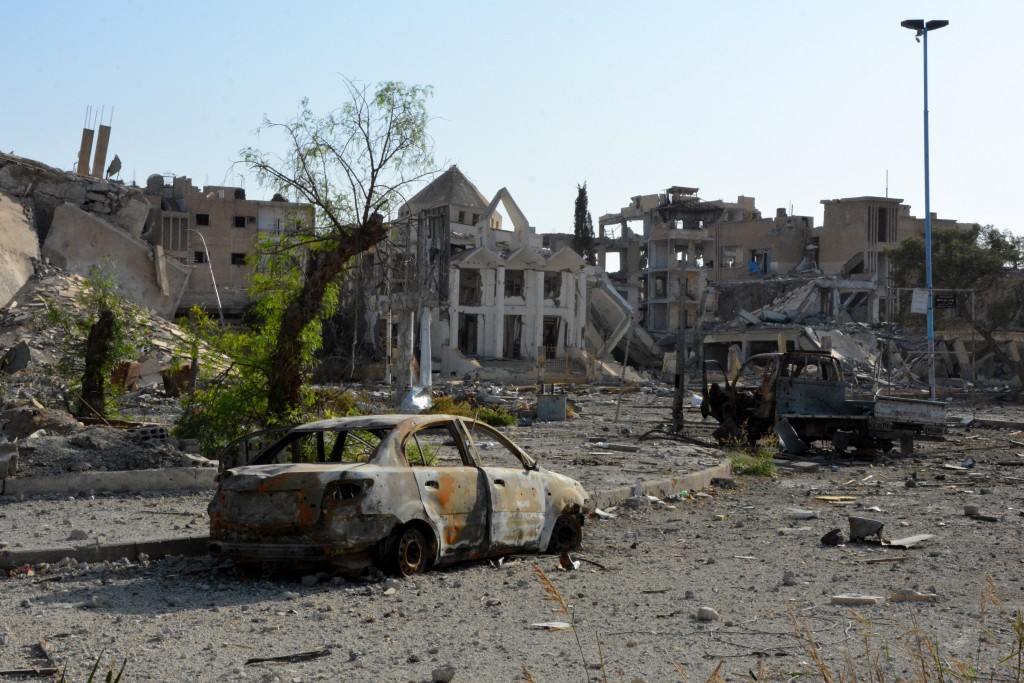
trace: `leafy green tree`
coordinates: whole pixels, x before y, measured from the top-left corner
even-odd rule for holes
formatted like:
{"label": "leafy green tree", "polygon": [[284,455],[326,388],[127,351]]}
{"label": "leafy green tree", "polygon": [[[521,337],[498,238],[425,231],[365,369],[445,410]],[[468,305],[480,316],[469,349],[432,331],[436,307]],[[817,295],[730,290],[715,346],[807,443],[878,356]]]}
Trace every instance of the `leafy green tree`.
{"label": "leafy green tree", "polygon": [[63,303],[60,299],[48,301],[44,314],[46,323],[56,331],[59,348],[48,393],[45,398],[61,404],[63,408],[81,417],[105,417],[114,408],[111,394],[107,391],[113,371],[120,363],[137,360],[147,347],[141,311],[118,293],[115,281],[98,266],[93,266],[71,305]]}
{"label": "leafy green tree", "polygon": [[433,171],[432,145],[426,131],[429,119],[425,103],[433,89],[391,81],[369,86],[345,79],[348,99],[340,108],[323,115],[314,114],[305,99],[295,120],[277,124],[265,118],[261,129],[284,133],[288,149],[282,157],[250,147],[241,150],[242,162],[255,172],[261,183],[315,207],[315,226],[304,226],[297,235],[282,238],[278,252],[302,249],[305,255],[299,282],[283,303],[272,347],[268,351],[266,401],[270,420],[287,422],[303,404],[303,385],[311,370],[307,351],[319,332],[319,323],[328,312],[332,289],[353,257],[373,247],[388,236],[384,218],[399,206],[409,185],[428,176]]}
{"label": "leafy green tree", "polygon": [[[996,343],[994,332],[1019,326],[1021,310],[1024,305],[1024,238],[994,227],[976,225],[966,230],[937,228],[932,231],[932,269],[934,289],[973,290],[975,303],[974,312],[959,296],[956,316],[970,324],[987,343],[1001,361],[1013,368],[1024,383],[1024,367],[1014,360]],[[923,239],[915,237],[903,241],[899,247],[887,250],[893,283],[898,287],[923,287],[925,282],[925,264],[926,248]]]}
{"label": "leafy green tree", "polygon": [[[282,321],[290,303],[301,289],[305,275],[301,263],[302,251],[286,248],[279,236],[260,241],[257,251],[260,264],[253,277],[249,292],[254,301],[242,325],[223,328],[205,311],[193,308],[187,320],[181,322],[190,335],[180,352],[181,358],[203,359],[202,382],[183,398],[184,411],[175,428],[175,435],[181,438],[196,438],[200,440],[202,451],[210,455],[231,441],[259,429],[305,420],[314,414],[314,394],[305,382],[300,387],[298,400],[284,415],[274,415],[269,412],[271,382],[275,351]],[[321,342],[320,318],[316,318],[303,329],[299,345],[299,367],[311,367]],[[325,317],[333,312],[337,296],[337,283],[331,283],[325,292],[322,304]]]}
{"label": "leafy green tree", "polygon": [[596,265],[595,235],[591,215],[588,209],[588,198],[586,181],[582,185],[577,186],[578,193],[575,202],[574,227],[573,249],[585,258],[586,262],[590,265]]}

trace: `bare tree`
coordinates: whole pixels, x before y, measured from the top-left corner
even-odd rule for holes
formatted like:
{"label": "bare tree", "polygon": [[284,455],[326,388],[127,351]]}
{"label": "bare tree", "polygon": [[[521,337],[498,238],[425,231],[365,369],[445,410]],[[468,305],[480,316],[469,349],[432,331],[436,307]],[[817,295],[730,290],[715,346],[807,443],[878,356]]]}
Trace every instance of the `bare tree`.
{"label": "bare tree", "polygon": [[430,87],[388,82],[367,85],[344,79],[349,100],[339,108],[322,116],[314,113],[304,99],[298,117],[284,124],[265,119],[260,129],[284,132],[289,150],[281,157],[249,147],[241,151],[242,162],[255,172],[261,183],[315,207],[315,226],[302,226],[285,243],[288,249],[303,248],[308,250],[301,288],[284,310],[268,372],[268,413],[283,421],[301,404],[303,382],[310,369],[304,366],[303,331],[325,313],[325,297],[353,257],[371,248],[388,236],[384,220],[404,199],[404,189],[432,173],[432,146],[426,130],[429,119],[425,103],[432,91]]}

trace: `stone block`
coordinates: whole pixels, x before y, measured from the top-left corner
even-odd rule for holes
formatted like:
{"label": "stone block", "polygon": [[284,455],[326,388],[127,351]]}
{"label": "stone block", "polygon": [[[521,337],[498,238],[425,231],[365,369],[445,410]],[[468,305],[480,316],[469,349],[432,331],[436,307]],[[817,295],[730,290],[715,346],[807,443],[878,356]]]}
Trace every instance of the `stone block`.
{"label": "stone block", "polygon": [[544,421],[565,421],[567,414],[567,404],[565,395],[557,395],[543,394],[538,396],[537,409],[537,419]]}
{"label": "stone block", "polygon": [[116,225],[135,237],[140,237],[144,230],[149,213],[150,205],[146,202],[133,199],[130,199],[112,216],[111,221]]}

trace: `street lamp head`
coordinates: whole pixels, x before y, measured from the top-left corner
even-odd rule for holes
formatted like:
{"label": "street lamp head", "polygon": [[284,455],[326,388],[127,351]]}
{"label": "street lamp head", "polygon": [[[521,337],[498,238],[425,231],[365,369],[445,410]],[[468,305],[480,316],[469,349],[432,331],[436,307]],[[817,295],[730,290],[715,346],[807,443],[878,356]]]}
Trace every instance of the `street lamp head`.
{"label": "street lamp head", "polygon": [[905,20],[900,23],[902,27],[916,31],[916,37],[919,37],[928,31],[934,31],[949,25],[949,20],[930,20],[926,22],[917,18],[916,20]]}

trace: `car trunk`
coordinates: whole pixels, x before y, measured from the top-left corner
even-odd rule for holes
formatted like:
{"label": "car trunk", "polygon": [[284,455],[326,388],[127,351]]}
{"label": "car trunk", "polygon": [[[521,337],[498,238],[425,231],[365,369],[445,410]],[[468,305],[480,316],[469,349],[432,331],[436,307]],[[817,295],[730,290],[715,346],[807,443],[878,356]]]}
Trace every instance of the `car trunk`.
{"label": "car trunk", "polygon": [[345,472],[358,468],[362,464],[342,465],[335,464],[325,465],[294,465],[241,467],[225,472],[214,501],[210,504],[211,534],[221,530],[232,532],[231,536],[255,538],[285,534],[292,535],[306,533],[320,521],[324,492],[328,484],[338,480]]}

